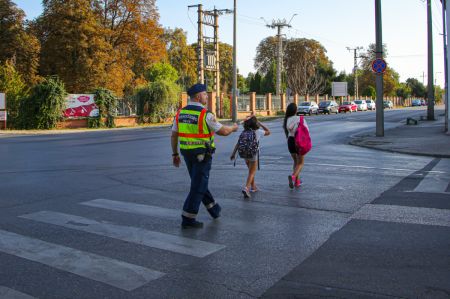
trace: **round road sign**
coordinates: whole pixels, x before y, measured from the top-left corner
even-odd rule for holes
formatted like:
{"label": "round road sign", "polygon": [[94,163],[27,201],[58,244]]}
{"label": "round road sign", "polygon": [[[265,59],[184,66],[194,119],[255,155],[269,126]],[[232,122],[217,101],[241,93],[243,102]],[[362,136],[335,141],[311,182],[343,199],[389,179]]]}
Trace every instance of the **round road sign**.
{"label": "round road sign", "polygon": [[379,58],[376,58],[372,63],[372,68],[373,72],[378,73],[376,74],[381,74],[385,72],[387,65],[387,64],[383,59]]}

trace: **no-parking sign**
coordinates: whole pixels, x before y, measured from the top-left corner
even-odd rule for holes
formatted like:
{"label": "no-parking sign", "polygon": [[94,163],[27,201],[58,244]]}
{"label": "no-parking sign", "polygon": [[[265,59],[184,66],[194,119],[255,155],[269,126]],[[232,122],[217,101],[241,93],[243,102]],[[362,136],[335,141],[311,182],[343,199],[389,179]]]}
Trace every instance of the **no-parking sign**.
{"label": "no-parking sign", "polygon": [[372,63],[372,71],[378,74],[383,74],[385,71],[387,67],[387,65],[386,61],[380,58],[376,58]]}

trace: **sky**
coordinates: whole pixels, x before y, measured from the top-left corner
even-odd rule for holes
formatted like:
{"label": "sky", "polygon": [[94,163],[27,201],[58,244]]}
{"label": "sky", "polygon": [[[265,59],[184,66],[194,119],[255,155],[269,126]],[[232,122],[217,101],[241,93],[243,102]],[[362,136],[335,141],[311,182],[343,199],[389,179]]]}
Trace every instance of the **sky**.
{"label": "sky", "polygon": [[[291,20],[290,28],[284,27],[282,33],[288,38],[305,38],[318,40],[325,48],[328,56],[337,72],[351,73],[353,68],[353,51],[349,52],[347,48],[362,47],[367,50],[368,45],[375,42],[375,15],[374,0],[254,0],[237,0],[237,64],[240,74],[246,75],[250,72],[255,72],[254,61],[258,44],[266,37],[276,35],[276,30],[266,27],[274,20]],[[409,78],[415,78],[427,84],[427,11],[426,0],[381,0],[382,12],[382,39],[387,48],[388,55],[386,59],[389,66],[399,73],[402,82]],[[156,0],[160,18],[159,23],[166,28],[181,28],[186,31],[189,44],[197,41],[197,8],[187,8],[191,5],[203,4],[203,10],[220,9],[233,9],[234,0]],[[440,0],[431,0],[433,20],[433,37],[434,75],[436,84],[444,87],[444,68],[442,14]],[[233,45],[233,14],[225,14],[219,17],[219,41]],[[27,15],[27,19],[35,19],[42,11],[41,0],[13,0]]]}

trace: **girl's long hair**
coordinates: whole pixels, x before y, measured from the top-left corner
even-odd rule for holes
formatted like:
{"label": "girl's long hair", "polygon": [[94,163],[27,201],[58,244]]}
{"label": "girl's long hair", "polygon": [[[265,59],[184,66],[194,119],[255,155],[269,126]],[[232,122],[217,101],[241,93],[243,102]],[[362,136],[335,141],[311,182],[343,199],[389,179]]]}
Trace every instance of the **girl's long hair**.
{"label": "girl's long hair", "polygon": [[283,128],[285,132],[286,137],[288,137],[287,123],[287,119],[292,116],[296,115],[297,111],[297,106],[295,103],[291,103],[287,106],[285,115],[283,124]]}
{"label": "girl's long hair", "polygon": [[244,130],[258,130],[259,128],[258,122],[256,116],[252,116],[252,117],[243,122]]}

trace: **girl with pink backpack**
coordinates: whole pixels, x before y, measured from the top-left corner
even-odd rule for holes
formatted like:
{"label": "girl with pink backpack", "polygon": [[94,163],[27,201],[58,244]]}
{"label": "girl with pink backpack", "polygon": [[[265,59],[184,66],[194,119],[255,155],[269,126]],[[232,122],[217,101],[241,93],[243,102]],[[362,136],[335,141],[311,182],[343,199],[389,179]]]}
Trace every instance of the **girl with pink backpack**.
{"label": "girl with pink backpack", "polygon": [[283,124],[283,128],[287,139],[288,148],[294,163],[293,166],[293,170],[292,174],[288,176],[289,187],[292,189],[295,187],[300,187],[301,181],[299,175],[304,165],[304,157],[311,148],[312,146],[308,127],[306,121],[303,116],[297,116],[297,106],[295,103],[291,103],[287,106]]}

